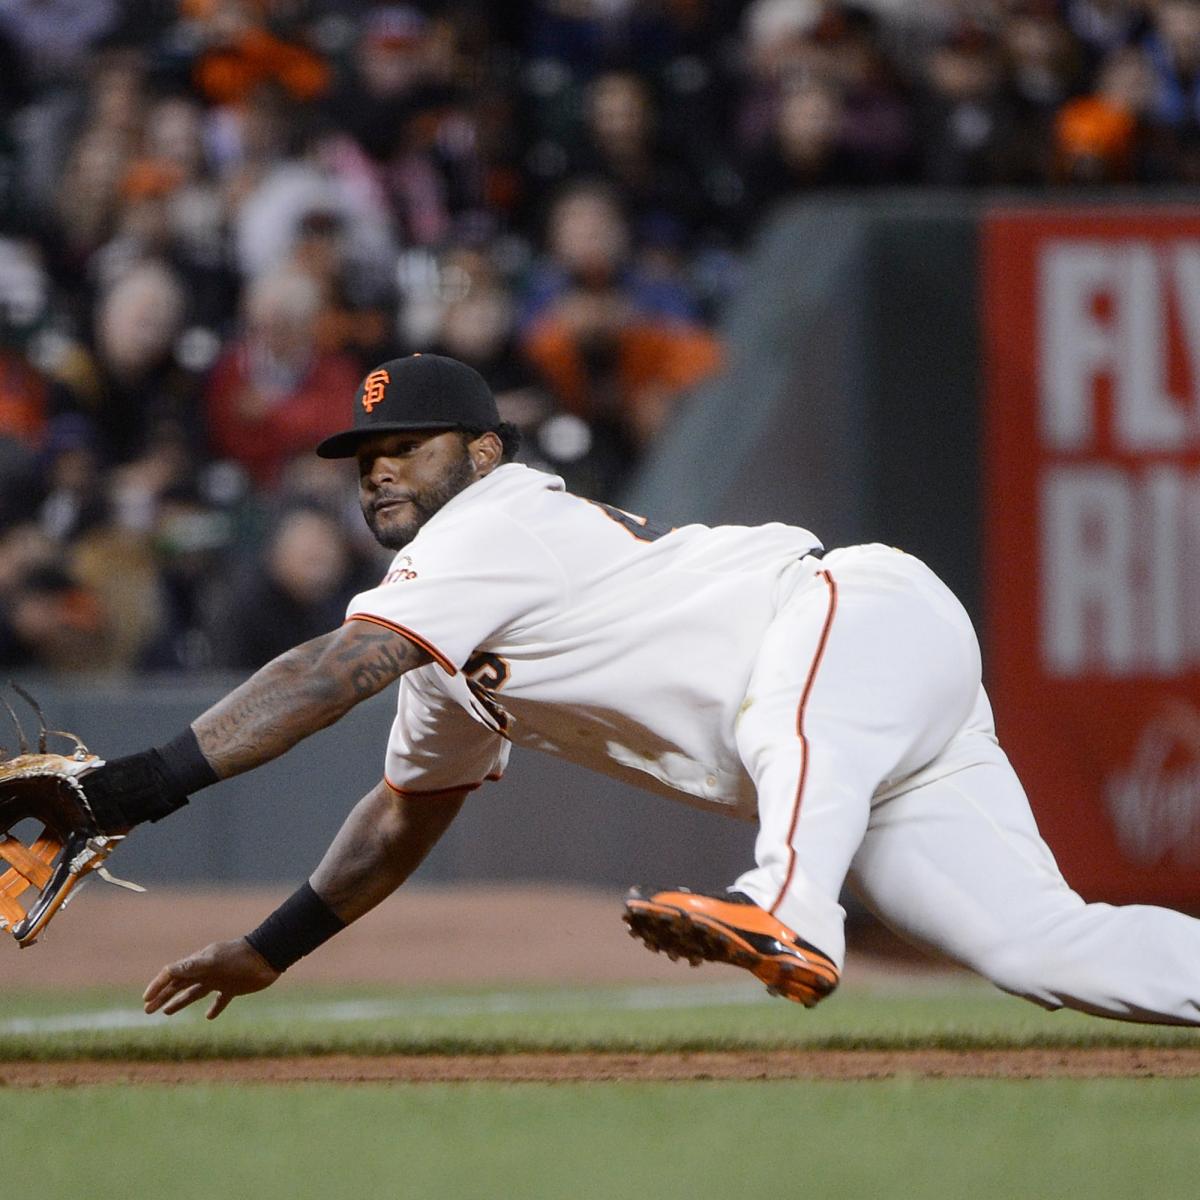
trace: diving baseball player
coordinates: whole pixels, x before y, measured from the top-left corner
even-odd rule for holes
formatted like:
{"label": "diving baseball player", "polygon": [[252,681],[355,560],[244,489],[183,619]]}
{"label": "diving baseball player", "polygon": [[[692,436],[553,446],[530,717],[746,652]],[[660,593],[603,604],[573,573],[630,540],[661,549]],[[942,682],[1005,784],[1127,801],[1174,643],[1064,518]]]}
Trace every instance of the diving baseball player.
{"label": "diving baseball player", "polygon": [[883,921],[908,939],[965,964],[1008,991],[1042,1004],[1135,1021],[1200,1025],[1200,922],[1161,908],[1087,904],[1064,883],[993,730],[975,634],[961,605],[929,569],[906,553],[876,544],[825,551],[813,533],[791,526],[667,528],[567,493],[560,480],[510,461],[515,447],[482,377],[460,362],[427,354],[387,362],[367,376],[355,397],[353,426],[318,446],[319,455],[357,459],[362,511],[376,539],[397,554],[381,583],[351,600],[345,625],[272,661],[165,746],[101,766],[83,780],[102,827],[114,832],[169,815],[200,788],[265,763],[398,679],[397,707],[380,784],[356,805],[310,880],[247,937],[214,944],[163,969],[146,989],[146,1010],[172,1013],[215,991],[208,1015],[217,1016],[234,997],[258,990],[394,891],[420,863],[473,789],[503,773],[512,744],[536,747],[652,790],[759,822],[754,862],[722,897],[677,890],[629,894],[624,919],[648,945],[677,956],[743,966],[779,994],[810,1006],[835,989],[845,956],[840,892],[846,877]]}

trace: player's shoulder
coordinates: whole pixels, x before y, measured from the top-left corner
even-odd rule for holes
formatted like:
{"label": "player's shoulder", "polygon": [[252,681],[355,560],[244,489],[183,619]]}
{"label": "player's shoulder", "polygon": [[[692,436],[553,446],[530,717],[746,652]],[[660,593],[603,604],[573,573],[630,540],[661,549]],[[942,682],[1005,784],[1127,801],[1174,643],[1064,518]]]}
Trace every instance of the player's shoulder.
{"label": "player's shoulder", "polygon": [[458,526],[467,523],[477,523],[489,516],[501,519],[516,512],[527,510],[531,503],[552,496],[566,494],[561,477],[516,463],[505,463],[468,486],[446,503],[426,528]]}
{"label": "player's shoulder", "polygon": [[459,540],[473,531],[488,530],[503,524],[516,498],[529,490],[521,477],[509,474],[509,468],[517,464],[506,464],[488,475],[468,485],[442,505],[421,528],[410,545],[424,547],[434,543]]}
{"label": "player's shoulder", "polygon": [[560,478],[516,464],[505,464],[453,497],[420,530],[399,557],[407,560],[399,565],[418,572],[428,568],[460,570],[471,564],[477,567],[495,563],[520,564],[531,570],[545,554],[545,531],[556,519],[541,498],[564,495]]}

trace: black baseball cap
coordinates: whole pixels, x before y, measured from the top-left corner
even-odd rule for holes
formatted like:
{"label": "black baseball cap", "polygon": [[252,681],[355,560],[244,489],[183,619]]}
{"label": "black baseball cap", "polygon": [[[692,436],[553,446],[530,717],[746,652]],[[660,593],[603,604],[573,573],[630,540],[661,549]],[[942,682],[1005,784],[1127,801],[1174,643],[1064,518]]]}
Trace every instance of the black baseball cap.
{"label": "black baseball cap", "polygon": [[462,428],[481,431],[497,429],[501,423],[493,394],[483,377],[467,364],[445,356],[422,353],[387,361],[367,374],[356,391],[353,409],[353,427],[326,438],[316,448],[317,455],[326,458],[353,457],[361,441],[380,434],[418,430],[445,430]]}

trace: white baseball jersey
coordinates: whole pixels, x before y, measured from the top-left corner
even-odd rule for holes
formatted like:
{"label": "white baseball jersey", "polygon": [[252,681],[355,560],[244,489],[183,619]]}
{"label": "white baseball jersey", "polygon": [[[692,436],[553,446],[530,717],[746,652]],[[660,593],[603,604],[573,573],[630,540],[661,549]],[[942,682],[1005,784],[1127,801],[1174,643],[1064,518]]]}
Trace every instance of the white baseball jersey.
{"label": "white baseball jersey", "polygon": [[645,521],[567,493],[560,478],[508,463],[464,489],[431,518],[393,562],[381,585],[352,599],[346,619],[372,621],[406,635],[429,651],[435,662],[403,676],[387,754],[386,778],[399,791],[428,792],[474,785],[504,771],[510,742],[540,749],[652,790],[753,816],[756,792],[735,747],[734,729],[760,643],[790,573],[820,566],[801,557],[821,544],[811,532],[792,526],[652,528]]}
{"label": "white baseball jersey", "polygon": [[403,676],[387,755],[386,778],[401,793],[468,787],[503,771],[510,742],[537,747],[642,786],[760,820],[753,866],[733,884],[842,966],[845,948],[840,892],[846,877],[892,928],[1046,1007],[1066,1006],[1115,1017],[1200,1025],[1200,922],[1164,909],[1087,904],[1066,885],[1038,832],[1022,788],[996,739],[981,674],[978,644],[967,613],[934,573],[909,555],[878,545],[841,548],[817,561],[813,534],[787,525],[662,530],[565,492],[559,479],[509,463],[468,487],[434,516],[395,560],[382,585],[353,599],[348,618],[377,622],[425,645],[435,662]]}

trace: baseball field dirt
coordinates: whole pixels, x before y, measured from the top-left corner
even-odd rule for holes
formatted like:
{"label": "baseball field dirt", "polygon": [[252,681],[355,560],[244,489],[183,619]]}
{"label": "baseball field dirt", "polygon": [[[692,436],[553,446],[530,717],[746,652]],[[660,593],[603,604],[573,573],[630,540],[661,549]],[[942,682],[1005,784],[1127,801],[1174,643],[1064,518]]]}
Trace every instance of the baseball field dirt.
{"label": "baseball field dirt", "polygon": [[723,1080],[758,1081],[792,1079],[867,1080],[899,1077],[1023,1079],[1188,1078],[1200,1076],[1200,1051],[1179,1049],[1072,1049],[862,1051],[810,1050],[795,1051],[628,1054],[557,1054],[373,1056],[330,1056],[178,1062],[126,1062],[0,1063],[0,1087],[47,1087],[144,1084],[451,1083],[498,1082],[506,1083],[663,1082]]}
{"label": "baseball field dirt", "polygon": [[[0,1087],[25,1088],[105,1084],[530,1081],[538,1082],[821,1079],[846,1080],[896,1077],[1022,1079],[1200,1077],[1200,1037],[1195,1044],[1108,1046],[856,1049],[807,1048],[632,1052],[502,1053],[260,1056],[161,1061],[86,1058],[69,1061],[0,1061]],[[626,936],[619,919],[621,896],[580,889],[509,887],[413,888],[358,923],[288,974],[288,987],[554,986],[585,987],[692,984],[699,974],[650,954]],[[95,888],[56,923],[46,943],[22,952],[0,943],[0,1010],[6,993],[63,992],[100,985],[129,990],[131,1005],[159,966],[212,940],[238,935],[273,907],[285,889],[198,892],[157,889],[143,897]],[[952,983],[963,975],[896,944],[879,926],[858,922],[852,926],[845,990],[911,988],[943,978]]]}

